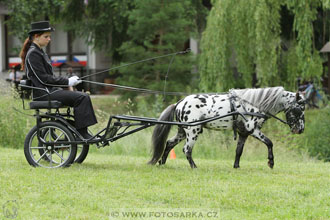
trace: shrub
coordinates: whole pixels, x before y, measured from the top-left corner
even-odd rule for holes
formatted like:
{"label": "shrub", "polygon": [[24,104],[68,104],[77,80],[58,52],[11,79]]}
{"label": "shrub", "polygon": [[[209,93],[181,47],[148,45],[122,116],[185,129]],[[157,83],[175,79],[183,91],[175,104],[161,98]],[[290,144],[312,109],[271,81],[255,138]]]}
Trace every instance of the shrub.
{"label": "shrub", "polygon": [[302,139],[298,139],[300,146],[308,151],[310,155],[318,159],[323,160],[329,162],[330,160],[330,149],[329,145],[330,141],[330,108],[328,107],[326,108],[313,110],[309,110],[306,118],[305,133]]}
{"label": "shrub", "polygon": [[[23,148],[25,137],[27,133],[32,127],[34,125],[32,122],[34,119],[23,114],[15,110],[22,110],[22,104],[20,100],[12,97],[13,96],[6,96],[1,98],[0,105],[0,134],[1,146],[6,147],[19,148]],[[27,112],[30,113],[32,112]]]}

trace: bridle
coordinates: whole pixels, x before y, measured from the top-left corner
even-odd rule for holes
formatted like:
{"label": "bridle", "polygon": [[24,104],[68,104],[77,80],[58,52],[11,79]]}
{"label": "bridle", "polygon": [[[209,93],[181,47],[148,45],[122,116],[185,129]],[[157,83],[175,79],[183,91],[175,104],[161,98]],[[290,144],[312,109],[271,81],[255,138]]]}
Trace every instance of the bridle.
{"label": "bridle", "polygon": [[[299,117],[295,117],[293,120],[292,117],[288,117],[289,112],[295,112],[300,115],[304,113],[303,112],[304,106],[302,109],[301,105],[305,105],[306,101],[304,100],[298,100],[300,101],[295,101],[291,102],[289,107],[283,111],[285,112],[287,120],[289,118],[291,119],[287,121],[280,118],[270,113],[264,113],[266,114],[258,113],[250,113],[248,114],[254,115],[258,117],[262,117],[267,119],[271,117],[283,123],[284,124],[289,125],[290,127],[297,122]],[[232,92],[230,92],[230,98],[238,98],[238,99],[251,105],[254,106],[253,104],[246,100],[241,98],[234,93]]]}
{"label": "bridle", "polygon": [[[284,112],[286,115],[287,120],[286,125],[287,123],[290,127],[291,126],[298,122],[303,114],[305,102],[305,100],[298,100],[300,101],[295,101],[290,104],[290,105]],[[292,117],[292,115],[293,113],[294,117]]]}

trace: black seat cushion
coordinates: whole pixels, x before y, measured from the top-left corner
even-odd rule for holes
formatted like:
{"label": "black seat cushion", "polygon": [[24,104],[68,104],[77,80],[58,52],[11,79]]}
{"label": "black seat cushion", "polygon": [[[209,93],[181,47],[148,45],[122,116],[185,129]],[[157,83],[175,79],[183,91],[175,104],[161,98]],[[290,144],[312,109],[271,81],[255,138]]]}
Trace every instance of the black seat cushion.
{"label": "black seat cushion", "polygon": [[51,102],[47,101],[33,101],[29,103],[31,109],[43,109],[54,108],[58,108],[65,107],[61,102],[54,100],[50,101]]}

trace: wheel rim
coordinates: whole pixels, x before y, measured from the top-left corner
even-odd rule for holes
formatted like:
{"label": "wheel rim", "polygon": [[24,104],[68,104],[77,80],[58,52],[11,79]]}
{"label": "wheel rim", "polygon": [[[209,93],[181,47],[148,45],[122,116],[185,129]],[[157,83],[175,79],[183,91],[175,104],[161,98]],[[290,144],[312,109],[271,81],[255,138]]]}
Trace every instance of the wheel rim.
{"label": "wheel rim", "polygon": [[77,150],[76,159],[78,159],[81,155],[83,152],[84,145],[77,145]]}
{"label": "wheel rim", "polygon": [[52,126],[47,126],[40,128],[40,134],[46,134],[40,138],[45,142],[49,142],[53,145],[46,145],[39,142],[37,135],[37,131],[33,133],[32,137],[29,143],[29,153],[33,161],[39,166],[47,168],[56,168],[60,167],[67,162],[70,156],[72,148],[70,144],[62,144],[57,142],[64,141],[70,141],[70,137],[65,131],[58,127]]}

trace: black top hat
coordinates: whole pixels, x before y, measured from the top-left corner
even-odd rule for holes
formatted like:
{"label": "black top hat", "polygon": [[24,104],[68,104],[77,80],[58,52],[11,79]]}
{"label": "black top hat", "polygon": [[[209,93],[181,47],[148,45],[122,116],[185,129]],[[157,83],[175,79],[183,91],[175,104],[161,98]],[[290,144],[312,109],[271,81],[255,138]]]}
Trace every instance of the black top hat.
{"label": "black top hat", "polygon": [[40,22],[35,22],[31,23],[31,29],[28,33],[31,35],[32,33],[41,32],[51,32],[55,30],[53,27],[50,27],[49,22],[50,21],[38,21]]}

